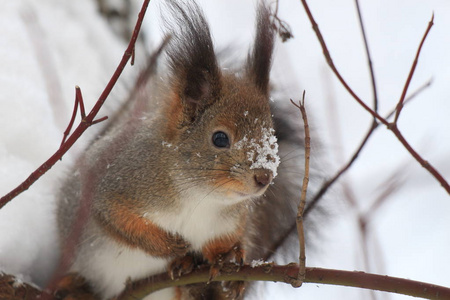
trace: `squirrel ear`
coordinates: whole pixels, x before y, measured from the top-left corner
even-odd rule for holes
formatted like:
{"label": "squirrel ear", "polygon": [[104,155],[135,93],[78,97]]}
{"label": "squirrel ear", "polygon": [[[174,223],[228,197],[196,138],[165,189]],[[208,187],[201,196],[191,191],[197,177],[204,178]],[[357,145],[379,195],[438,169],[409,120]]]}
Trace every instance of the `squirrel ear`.
{"label": "squirrel ear", "polygon": [[220,79],[221,75],[216,58],[208,24],[200,7],[193,1],[188,4],[175,1],[170,1],[168,6],[172,13],[173,18],[172,29],[172,38],[167,50],[168,62],[171,69],[171,84],[173,91],[179,100],[178,105],[182,105],[183,117],[183,123],[190,123],[196,120],[203,112],[208,107],[215,101],[220,90]]}
{"label": "squirrel ear", "polygon": [[246,70],[247,68],[247,74],[256,85],[263,93],[268,94],[270,69],[274,44],[274,31],[272,22],[270,16],[270,11],[265,5],[261,3],[258,8],[257,25],[256,35],[254,45],[252,50],[248,56]]}

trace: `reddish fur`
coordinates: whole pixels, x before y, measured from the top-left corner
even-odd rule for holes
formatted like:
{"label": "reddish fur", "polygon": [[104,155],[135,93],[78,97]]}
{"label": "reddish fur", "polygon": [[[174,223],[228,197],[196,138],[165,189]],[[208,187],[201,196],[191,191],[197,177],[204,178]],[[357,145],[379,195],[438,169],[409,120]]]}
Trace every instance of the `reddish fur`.
{"label": "reddish fur", "polygon": [[[243,259],[245,255],[244,254],[243,249],[240,248],[240,243],[243,236],[244,230],[245,220],[246,218],[244,214],[241,219],[239,225],[234,233],[228,234],[217,238],[209,242],[203,246],[202,251],[203,257],[213,264],[217,261],[217,259],[222,257],[229,256],[233,252],[237,259]],[[238,244],[238,248],[236,252],[234,249]]]}
{"label": "reddish fur", "polygon": [[168,271],[171,278],[174,279],[184,274],[188,274],[192,271],[195,266],[194,257],[188,254],[186,256],[182,257],[175,258],[170,264],[168,268]]}
{"label": "reddish fur", "polygon": [[183,106],[181,105],[181,101],[180,96],[173,92],[171,93],[169,102],[168,106],[165,111],[165,118],[167,121],[167,126],[165,132],[168,141],[173,141],[178,133],[178,128],[182,122],[183,110]]}
{"label": "reddish fur", "polygon": [[230,190],[234,191],[243,192],[245,193],[248,189],[247,185],[241,181],[231,178],[226,174],[222,173],[224,172],[216,171],[218,172],[214,172],[214,174],[217,179],[216,181],[215,179],[214,186],[216,187],[220,190]]}
{"label": "reddish fur", "polygon": [[234,235],[229,235],[220,237],[215,239],[204,246],[202,250],[203,255],[208,261],[212,263],[216,261],[217,257],[221,255],[229,253],[238,241],[239,237],[233,234]]}
{"label": "reddish fur", "polygon": [[116,200],[112,205],[108,220],[103,220],[101,216],[97,214],[96,219],[102,227],[106,230],[109,235],[117,241],[128,246],[139,248],[154,256],[163,257],[167,257],[184,255],[187,251],[188,245],[180,236],[171,234],[159,227],[149,220],[134,212],[128,207],[118,204]]}
{"label": "reddish fur", "polygon": [[182,287],[178,286],[176,287],[175,288],[175,296],[173,300],[180,300],[184,299],[181,297],[183,296]]}
{"label": "reddish fur", "polygon": [[61,278],[58,283],[56,290],[56,295],[58,299],[69,300],[99,300],[92,292],[89,286],[86,282],[84,278],[79,275],[75,273],[71,273]]}

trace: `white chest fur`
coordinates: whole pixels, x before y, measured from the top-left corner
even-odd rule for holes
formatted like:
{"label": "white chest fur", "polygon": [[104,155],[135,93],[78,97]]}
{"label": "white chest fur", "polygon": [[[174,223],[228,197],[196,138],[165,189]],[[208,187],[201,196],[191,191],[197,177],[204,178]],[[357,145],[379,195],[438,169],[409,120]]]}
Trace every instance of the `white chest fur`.
{"label": "white chest fur", "polygon": [[218,196],[218,195],[212,192],[198,189],[194,189],[182,195],[180,207],[172,212],[164,213],[151,213],[147,215],[150,219],[161,227],[170,232],[179,234],[190,243],[193,250],[201,250],[202,246],[209,241],[225,234],[234,232],[237,226],[237,222],[235,218],[231,216],[227,212],[230,208],[230,206],[241,201]]}
{"label": "white chest fur", "polygon": [[[169,260],[151,256],[140,250],[122,245],[113,240],[98,233],[95,223],[92,234],[81,247],[71,271],[78,272],[84,276],[95,287],[97,292],[102,295],[103,299],[109,299],[122,291],[128,279],[135,280],[166,271]],[[181,199],[181,205],[171,212],[162,213],[148,212],[144,216],[166,230],[170,232],[179,234],[190,243],[193,250],[200,251],[207,242],[225,234],[235,232],[238,221],[228,213],[230,207],[241,201],[218,197],[210,192],[196,191],[183,195]],[[173,299],[173,289],[167,289],[144,299]]]}

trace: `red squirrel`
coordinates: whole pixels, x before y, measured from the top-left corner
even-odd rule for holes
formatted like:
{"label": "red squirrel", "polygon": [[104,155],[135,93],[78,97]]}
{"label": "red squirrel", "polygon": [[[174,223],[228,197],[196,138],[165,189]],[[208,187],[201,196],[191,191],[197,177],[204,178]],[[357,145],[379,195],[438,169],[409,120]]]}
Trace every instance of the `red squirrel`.
{"label": "red squirrel", "polygon": [[[219,67],[207,22],[200,7],[193,1],[188,4],[167,1],[174,20],[170,29],[171,39],[166,50],[168,69],[149,80],[146,91],[140,95],[144,110],[137,113],[121,112],[120,117],[84,153],[61,189],[58,219],[63,252],[77,225],[82,224],[68,272],[84,278],[98,299],[107,299],[116,296],[124,289],[126,282],[166,271],[179,271],[177,263],[185,257],[191,256],[215,266],[231,256],[239,263],[268,255],[280,235],[290,227],[282,219],[292,215],[296,196],[284,202],[274,193],[264,195],[275,179],[280,161],[270,102],[269,78],[274,41],[274,32],[268,7],[261,3],[258,8],[255,41],[240,72],[230,72]],[[148,296],[146,299],[225,299],[218,285],[211,284],[182,289],[166,289]],[[88,207],[88,213],[80,219],[80,207]],[[261,232],[260,224],[270,227]],[[285,181],[289,175],[279,174]],[[301,140],[294,145],[301,148]],[[211,271],[220,272],[220,267]]]}

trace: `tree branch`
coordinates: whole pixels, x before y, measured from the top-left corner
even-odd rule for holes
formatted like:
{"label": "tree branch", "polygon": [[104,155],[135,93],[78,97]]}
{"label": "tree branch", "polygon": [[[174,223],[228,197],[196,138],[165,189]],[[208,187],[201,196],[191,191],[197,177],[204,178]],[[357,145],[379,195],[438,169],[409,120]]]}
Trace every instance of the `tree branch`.
{"label": "tree branch", "polygon": [[[306,268],[306,274],[304,282],[312,283],[338,285],[383,291],[430,299],[450,299],[450,288],[435,285],[411,280],[356,271],[347,271],[317,268]],[[230,263],[225,265],[223,271],[212,281],[259,281],[282,282],[291,284],[292,280],[297,278],[299,268],[297,264],[291,264],[282,266],[278,266],[268,263],[254,267],[247,265],[240,268],[236,264]],[[171,280],[168,274],[164,273],[156,275],[137,281],[128,284],[126,288],[117,298],[117,300],[132,300],[141,299],[147,295],[160,289],[197,283],[206,282],[209,280],[209,266],[202,266],[189,274],[181,276],[178,280]]]}
{"label": "tree branch", "polygon": [[[306,268],[305,283],[310,283],[336,285],[376,290],[429,299],[443,300],[450,299],[450,288],[417,281],[356,271],[348,271],[318,268]],[[297,264],[277,266],[267,262],[254,267],[247,265],[240,267],[233,263],[226,263],[220,274],[212,281],[257,281],[280,282],[290,284],[300,271]],[[141,299],[153,292],[166,288],[197,283],[206,282],[210,279],[210,269],[209,265],[203,265],[192,272],[181,276],[176,280],[171,280],[167,272],[136,281],[128,283],[125,290],[115,300],[134,300]],[[11,275],[0,274],[0,295],[2,299],[35,299],[35,295],[47,294],[33,286],[21,283]]]}

